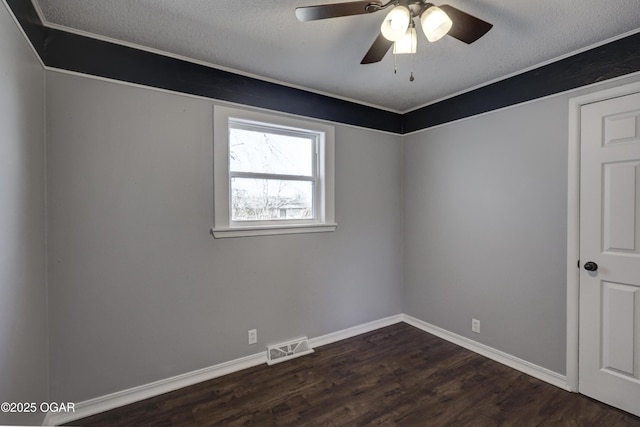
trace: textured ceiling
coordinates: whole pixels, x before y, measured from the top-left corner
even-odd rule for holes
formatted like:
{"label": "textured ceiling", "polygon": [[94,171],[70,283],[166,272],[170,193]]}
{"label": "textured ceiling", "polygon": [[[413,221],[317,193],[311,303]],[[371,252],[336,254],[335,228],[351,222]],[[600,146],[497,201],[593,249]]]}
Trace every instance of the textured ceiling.
{"label": "textured ceiling", "polygon": [[[591,0],[452,0],[447,3],[494,24],[494,28],[471,46],[449,37],[430,44],[418,29],[418,54],[397,56],[398,73],[394,75],[394,56],[390,51],[380,63],[361,66],[360,61],[378,34],[385,12],[302,23],[294,15],[295,7],[338,2],[319,0],[248,1],[244,0],[34,0],[41,12],[45,25],[60,26],[206,63],[212,66],[395,111],[405,112],[521,71],[624,34],[640,30],[640,0],[612,0],[607,2]],[[414,82],[408,81],[411,70],[415,76]]]}

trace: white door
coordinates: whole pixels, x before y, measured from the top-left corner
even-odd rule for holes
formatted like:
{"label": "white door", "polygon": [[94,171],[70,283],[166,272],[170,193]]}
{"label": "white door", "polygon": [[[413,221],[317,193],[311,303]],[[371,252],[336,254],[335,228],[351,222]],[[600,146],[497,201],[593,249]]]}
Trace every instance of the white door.
{"label": "white door", "polygon": [[640,92],[582,106],[581,110],[580,249],[579,368],[579,392],[639,416],[640,416]]}

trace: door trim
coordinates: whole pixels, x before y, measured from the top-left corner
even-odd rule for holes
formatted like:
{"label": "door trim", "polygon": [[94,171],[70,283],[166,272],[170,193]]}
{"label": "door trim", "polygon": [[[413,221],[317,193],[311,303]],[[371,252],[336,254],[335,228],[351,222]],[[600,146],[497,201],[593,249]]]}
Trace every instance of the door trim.
{"label": "door trim", "polygon": [[576,264],[579,258],[580,250],[580,156],[580,109],[584,105],[634,93],[640,92],[640,82],[638,82],[616,87],[569,99],[568,160],[567,250],[567,335],[566,358],[566,375],[568,388],[574,392],[579,392],[579,284],[580,280],[579,269]]}

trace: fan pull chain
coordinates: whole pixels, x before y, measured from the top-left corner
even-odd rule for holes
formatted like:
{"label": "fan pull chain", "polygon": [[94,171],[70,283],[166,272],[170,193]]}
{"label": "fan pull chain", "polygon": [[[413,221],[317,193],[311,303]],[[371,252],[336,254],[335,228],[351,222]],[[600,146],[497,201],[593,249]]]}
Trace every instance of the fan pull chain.
{"label": "fan pull chain", "polygon": [[412,54],[410,60],[411,73],[410,74],[409,81],[412,82],[415,80],[413,72],[414,64],[414,58],[415,54]]}
{"label": "fan pull chain", "polygon": [[397,74],[397,54],[394,53],[394,74]]}

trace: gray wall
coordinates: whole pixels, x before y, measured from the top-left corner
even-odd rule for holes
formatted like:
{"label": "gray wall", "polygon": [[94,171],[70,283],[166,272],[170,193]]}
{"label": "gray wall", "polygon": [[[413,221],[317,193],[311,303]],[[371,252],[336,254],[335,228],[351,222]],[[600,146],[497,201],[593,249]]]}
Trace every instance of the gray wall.
{"label": "gray wall", "polygon": [[[47,400],[47,346],[45,268],[45,200],[44,161],[45,157],[44,132],[44,71],[8,12],[4,3],[0,3],[0,402],[39,402]],[[0,412],[0,424],[24,424],[41,423],[44,417],[43,413],[19,414],[7,414]]]}
{"label": "gray wall", "polygon": [[[566,320],[566,260],[568,109],[570,97],[640,79],[633,77],[617,82],[553,97],[430,129],[406,137],[404,141],[404,312],[441,328],[472,339],[556,372],[565,374]],[[481,320],[481,335],[471,333],[471,318]]]}
{"label": "gray wall", "polygon": [[[215,240],[209,233],[213,221],[212,194],[212,105],[210,101],[47,71],[48,205],[51,360],[51,399],[81,401],[263,351],[267,344],[304,335],[314,337],[402,312],[401,209],[401,144],[398,136],[341,126],[336,126],[336,233],[257,237]],[[259,345],[247,346],[247,329],[258,328]]]}

